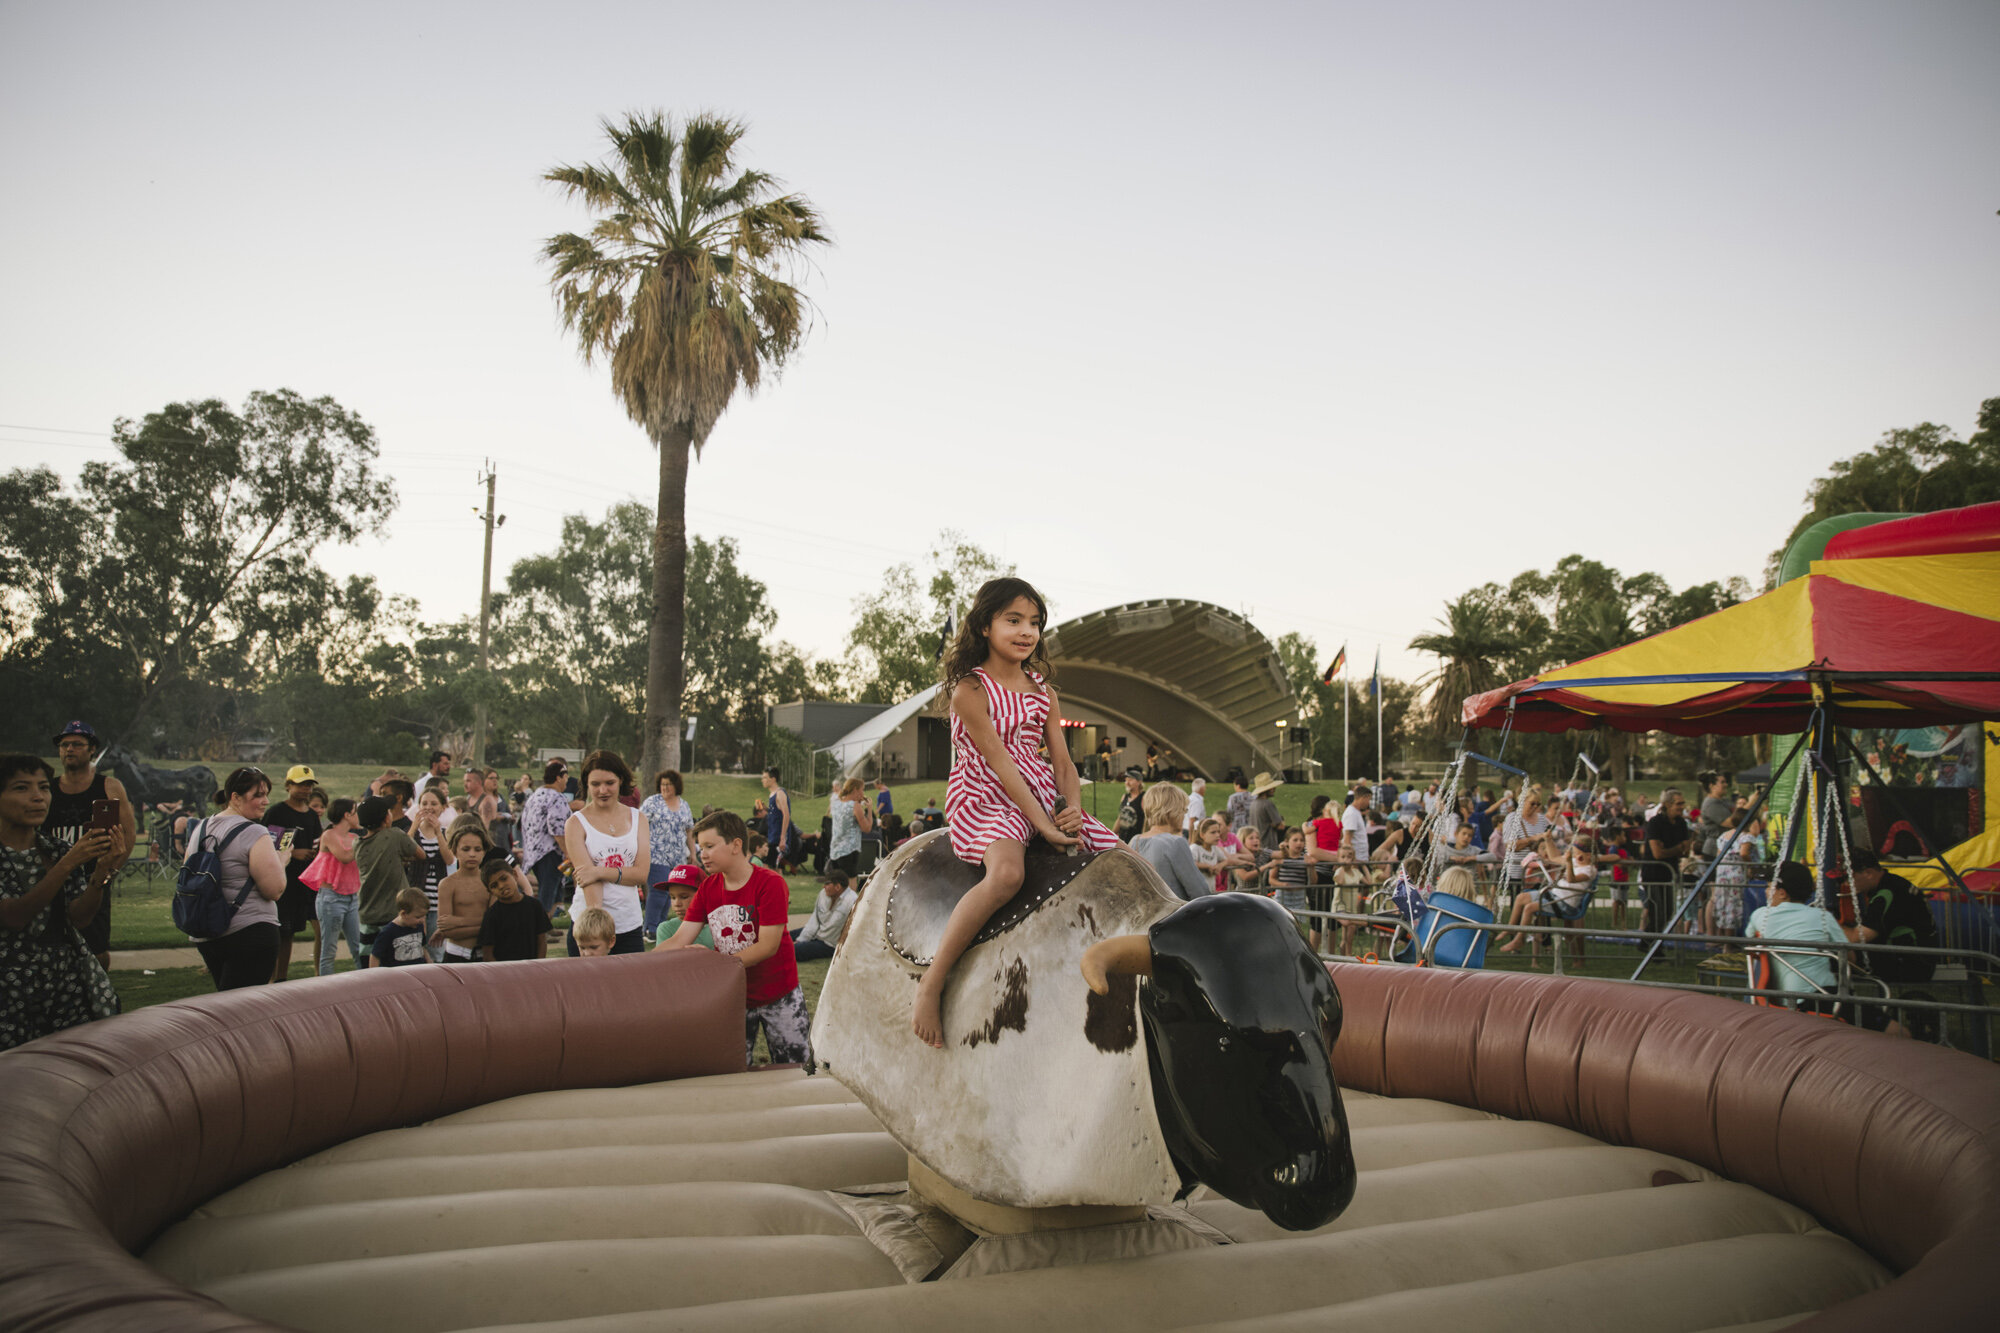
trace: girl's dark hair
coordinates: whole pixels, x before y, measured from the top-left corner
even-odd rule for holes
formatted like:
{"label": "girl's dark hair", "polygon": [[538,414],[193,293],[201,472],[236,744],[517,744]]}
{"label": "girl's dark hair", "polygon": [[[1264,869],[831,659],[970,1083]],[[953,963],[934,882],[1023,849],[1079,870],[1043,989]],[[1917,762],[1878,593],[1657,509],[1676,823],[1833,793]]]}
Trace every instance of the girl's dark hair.
{"label": "girl's dark hair", "polygon": [[980,587],[951,644],[944,654],[941,675],[944,692],[949,695],[958,683],[984,664],[990,651],[987,637],[994,618],[1019,598],[1026,598],[1034,604],[1043,634],[1024,665],[1041,676],[1045,682],[1052,678],[1053,670],[1045,650],[1048,615],[1046,601],[1038,591],[1025,580],[1012,576],[990,580]]}
{"label": "girl's dark hair", "polygon": [[52,766],[38,756],[22,753],[0,755],[0,786],[4,784],[17,774],[30,772],[39,773],[52,784],[56,779]]}
{"label": "girl's dark hair", "polygon": [[1314,795],[1310,804],[1309,819],[1318,819],[1331,799],[1328,795],[1323,793]]}
{"label": "girl's dark hair", "polygon": [[230,798],[250,795],[260,787],[268,791],[272,785],[270,779],[260,770],[254,767],[244,766],[232,771],[211,798],[212,804],[219,808],[225,806]]}
{"label": "girl's dark hair", "polygon": [[338,825],[356,805],[356,801],[352,798],[343,797],[334,800],[328,805],[326,815],[329,825]]}
{"label": "girl's dark hair", "polygon": [[635,780],[631,769],[619,755],[612,751],[600,749],[589,754],[581,766],[586,784],[591,773],[595,771],[603,771],[615,774],[619,779],[621,795],[632,793],[635,788]]}

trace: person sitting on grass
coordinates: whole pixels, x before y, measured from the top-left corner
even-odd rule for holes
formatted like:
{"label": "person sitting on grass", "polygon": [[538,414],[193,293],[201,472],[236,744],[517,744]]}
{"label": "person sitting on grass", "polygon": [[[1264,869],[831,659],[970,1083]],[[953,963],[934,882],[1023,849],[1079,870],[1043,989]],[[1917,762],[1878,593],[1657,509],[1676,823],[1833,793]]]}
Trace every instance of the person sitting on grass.
{"label": "person sitting on grass", "polygon": [[848,875],[839,869],[827,871],[822,884],[822,891],[815,899],[811,919],[797,931],[792,933],[796,958],[801,962],[832,958],[846,930],[849,918],[859,898],[850,887]]}
{"label": "person sitting on grass", "polygon": [[486,962],[544,959],[552,924],[538,897],[531,894],[525,875],[503,856],[493,856],[481,865],[479,874],[491,898],[480,923],[474,947]]}
{"label": "person sitting on grass", "polygon": [[[655,945],[665,946],[678,933],[688,906],[705,875],[700,865],[689,863],[673,867],[668,876],[655,891],[661,893],[668,901],[667,914],[655,930]],[[705,924],[699,930],[693,941],[694,946],[709,949],[716,948],[711,931]]]}
{"label": "person sitting on grass", "polygon": [[576,956],[589,958],[609,956],[616,945],[619,933],[611,913],[602,907],[585,907],[576,917],[571,930]]}
{"label": "person sitting on grass", "polygon": [[734,958],[746,968],[746,1060],[754,1050],[757,1033],[762,1029],[773,1064],[810,1062],[810,1017],[799,982],[795,950],[788,932],[789,890],[783,878],[770,869],[753,863],[748,852],[749,831],[740,816],[726,810],[701,819],[694,830],[704,867],[709,873],[691,899],[677,933],[661,946],[664,950],[691,947],[702,924],[711,928],[717,952]]}
{"label": "person sitting on grass", "polygon": [[397,915],[377,933],[369,955],[369,967],[397,967],[430,962],[426,947],[429,901],[423,889],[407,886],[396,894]]}

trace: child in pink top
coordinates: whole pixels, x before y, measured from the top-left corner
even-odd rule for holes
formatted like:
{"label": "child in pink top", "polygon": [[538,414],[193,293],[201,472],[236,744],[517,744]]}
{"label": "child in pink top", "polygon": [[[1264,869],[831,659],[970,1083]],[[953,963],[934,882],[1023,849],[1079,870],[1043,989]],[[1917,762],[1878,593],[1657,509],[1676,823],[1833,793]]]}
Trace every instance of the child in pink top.
{"label": "child in pink top", "polygon": [[334,959],[340,936],[345,935],[354,967],[364,966],[360,935],[358,891],[360,880],[355,851],[358,827],[356,803],[347,797],[333,801],[327,811],[328,828],[321,835],[318,854],[301,874],[300,881],[317,890],[315,912],[321,927],[317,973],[323,977],[334,972]]}

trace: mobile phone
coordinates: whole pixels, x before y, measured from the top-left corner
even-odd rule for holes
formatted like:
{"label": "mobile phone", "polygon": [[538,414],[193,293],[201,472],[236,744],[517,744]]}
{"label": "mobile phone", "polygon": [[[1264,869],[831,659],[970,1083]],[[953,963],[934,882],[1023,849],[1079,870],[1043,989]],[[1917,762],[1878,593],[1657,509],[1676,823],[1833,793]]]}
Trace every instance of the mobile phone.
{"label": "mobile phone", "polygon": [[122,802],[115,798],[93,800],[90,825],[92,829],[117,830],[122,826]]}

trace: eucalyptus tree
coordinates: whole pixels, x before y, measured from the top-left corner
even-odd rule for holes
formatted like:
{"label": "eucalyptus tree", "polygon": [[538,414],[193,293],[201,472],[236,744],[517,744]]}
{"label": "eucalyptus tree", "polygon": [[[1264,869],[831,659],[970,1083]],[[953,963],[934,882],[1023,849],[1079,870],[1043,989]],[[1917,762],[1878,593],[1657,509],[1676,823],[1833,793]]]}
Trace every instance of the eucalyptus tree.
{"label": "eucalyptus tree", "polygon": [[656,112],[602,123],[612,151],[600,165],[557,166],[544,177],[597,216],[588,234],[560,233],[543,246],[560,315],[588,362],[607,361],[616,395],[659,452],[659,482],[652,550],[652,615],[649,623],[642,770],[678,765],[684,653],[687,546],[685,503],[688,470],[739,387],[753,392],[796,351],[809,324],[810,302],[789,278],[828,237],[814,205],[767,174],[739,167],[735,158],[746,128],[737,120],[701,113],[678,124]]}

